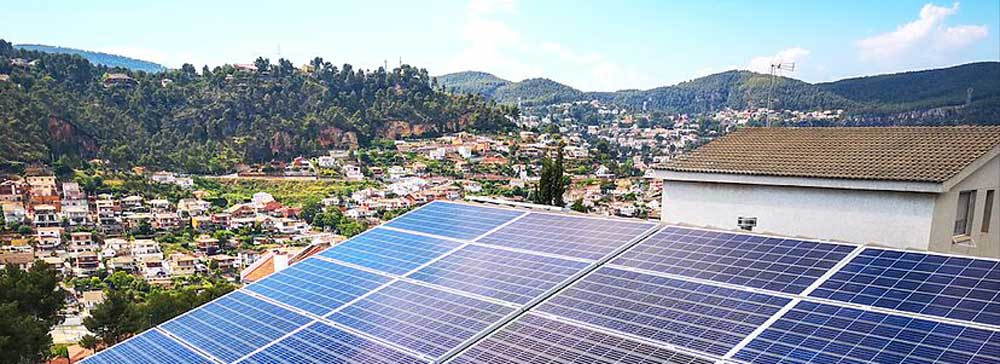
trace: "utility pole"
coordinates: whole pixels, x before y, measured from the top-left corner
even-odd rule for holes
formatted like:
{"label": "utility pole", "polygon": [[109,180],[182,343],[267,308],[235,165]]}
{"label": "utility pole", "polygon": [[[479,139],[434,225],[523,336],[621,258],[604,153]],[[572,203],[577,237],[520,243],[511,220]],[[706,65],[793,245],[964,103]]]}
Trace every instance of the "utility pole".
{"label": "utility pole", "polygon": [[780,62],[770,64],[770,78],[767,96],[765,119],[765,123],[766,127],[770,127],[770,119],[769,117],[772,106],[774,85],[777,74],[780,70],[794,71],[795,67],[795,63],[792,62],[786,63]]}

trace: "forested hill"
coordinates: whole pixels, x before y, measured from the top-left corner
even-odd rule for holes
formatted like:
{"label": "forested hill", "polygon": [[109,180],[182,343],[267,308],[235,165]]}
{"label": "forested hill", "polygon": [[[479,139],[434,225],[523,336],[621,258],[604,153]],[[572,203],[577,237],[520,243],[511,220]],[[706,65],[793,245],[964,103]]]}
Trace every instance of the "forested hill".
{"label": "forested hill", "polygon": [[[380,68],[373,71],[355,70],[350,64],[337,67],[316,57],[303,71],[283,59],[274,64],[261,57],[251,67],[227,65],[197,72],[192,65],[159,73],[138,72],[95,65],[76,55],[43,53],[14,48],[10,43],[0,40],[0,76],[0,111],[0,164],[42,162],[77,163],[80,159],[103,158],[122,166],[137,165],[198,173],[219,173],[232,171],[235,165],[319,154],[330,148],[344,148],[368,143],[376,139],[422,135],[426,136],[463,130],[494,130],[512,128],[509,118],[517,116],[516,107],[500,106],[477,95],[454,95],[443,92],[425,70],[404,65],[388,72]],[[14,63],[15,58],[36,62],[32,65]]]}
{"label": "forested hill", "polygon": [[[868,123],[1000,123],[1000,75],[1000,62],[981,62],[940,69],[847,79],[829,83],[812,84],[791,78],[777,77],[774,88],[774,108],[807,111],[821,109],[846,109],[850,120]],[[683,113],[711,112],[726,108],[743,109],[765,107],[769,79],[768,75],[744,71],[726,71],[674,85],[645,90],[626,90],[614,92],[585,92],[545,79],[534,79],[517,82],[506,81],[487,74],[469,72],[438,77],[447,90],[453,90],[452,84],[461,83],[461,92],[476,92],[502,103],[520,103],[526,107],[581,100],[598,100],[638,110],[645,106],[649,110]],[[477,90],[467,80],[466,74],[474,74],[480,78],[492,77],[495,88]]]}
{"label": "forested hill", "polygon": [[94,64],[111,67],[119,67],[129,69],[134,71],[157,72],[165,71],[167,68],[163,65],[152,62],[111,54],[55,46],[32,44],[17,44],[15,48],[34,51],[50,53],[73,54],[79,55]]}

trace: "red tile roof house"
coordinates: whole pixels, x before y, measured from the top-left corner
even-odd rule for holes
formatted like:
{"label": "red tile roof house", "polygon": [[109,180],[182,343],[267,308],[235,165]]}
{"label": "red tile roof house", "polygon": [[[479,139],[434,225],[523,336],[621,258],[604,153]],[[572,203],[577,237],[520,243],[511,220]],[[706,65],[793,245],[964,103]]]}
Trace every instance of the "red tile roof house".
{"label": "red tile roof house", "polygon": [[996,196],[1000,187],[1000,126],[956,126],[948,127],[794,128],[750,128],[742,129],[707,144],[688,154],[654,168],[647,176],[663,180],[662,221],[730,229],[742,228],[767,233],[989,257],[1000,257],[1000,199]]}

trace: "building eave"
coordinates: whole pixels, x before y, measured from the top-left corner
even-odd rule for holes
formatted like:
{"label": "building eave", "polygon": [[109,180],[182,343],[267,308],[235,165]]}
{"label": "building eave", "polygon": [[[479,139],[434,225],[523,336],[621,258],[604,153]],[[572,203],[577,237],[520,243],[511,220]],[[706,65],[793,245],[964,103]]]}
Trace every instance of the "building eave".
{"label": "building eave", "polygon": [[944,182],[943,185],[944,191],[949,191],[956,185],[973,173],[983,167],[992,160],[1000,155],[1000,145],[997,145],[989,151],[981,156],[971,163],[966,166],[961,171]]}
{"label": "building eave", "polygon": [[752,175],[721,173],[683,172],[655,169],[647,170],[646,177],[662,179],[666,181],[676,181],[710,183],[758,185],[836,189],[903,192],[924,193],[942,193],[947,191],[945,184],[936,182],[902,181],[867,180],[805,177],[775,176]]}

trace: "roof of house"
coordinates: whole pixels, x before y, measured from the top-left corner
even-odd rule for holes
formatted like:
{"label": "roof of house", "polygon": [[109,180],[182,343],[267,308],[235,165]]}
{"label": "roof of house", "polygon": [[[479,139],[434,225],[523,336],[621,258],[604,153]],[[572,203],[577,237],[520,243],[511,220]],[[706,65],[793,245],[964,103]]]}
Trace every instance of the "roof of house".
{"label": "roof of house", "polygon": [[1000,126],[954,126],[950,127],[846,127],[824,128],[744,128],[709,143],[688,154],[656,167],[661,170],[680,172],[715,173],[772,176],[923,182],[941,183],[953,177],[976,160],[1000,145]]}

